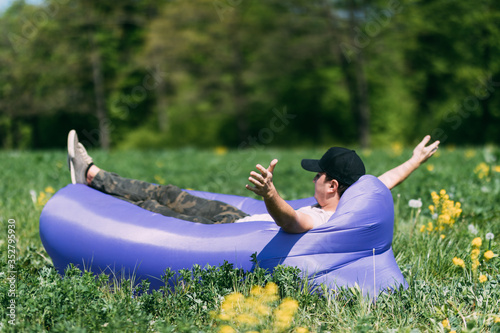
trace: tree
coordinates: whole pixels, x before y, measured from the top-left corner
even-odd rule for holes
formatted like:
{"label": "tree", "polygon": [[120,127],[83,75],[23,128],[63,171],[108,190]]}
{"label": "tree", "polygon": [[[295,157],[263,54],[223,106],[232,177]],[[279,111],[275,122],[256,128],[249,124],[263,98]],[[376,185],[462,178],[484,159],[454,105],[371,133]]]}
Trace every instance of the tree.
{"label": "tree", "polygon": [[[81,117],[70,118],[84,120],[84,123],[62,124],[82,129],[81,133],[88,144],[95,145],[99,144],[106,149],[110,147],[110,132],[114,128],[109,118],[109,98],[119,77],[129,67],[120,65],[130,62],[134,55],[134,50],[141,41],[141,32],[149,15],[157,8],[152,1],[137,2],[132,0],[117,3],[110,1],[82,1],[76,0],[66,1],[50,0],[39,6],[26,5],[22,2],[15,3],[2,19],[8,31],[4,44],[5,48],[1,61],[12,66],[3,67],[1,82],[19,89],[5,89],[0,103],[0,110],[13,119],[26,119],[30,121],[36,137],[50,138],[53,131],[47,130],[52,126],[40,120],[51,117],[55,120],[54,127],[61,125],[58,120],[63,120],[67,114],[82,114]],[[43,135],[38,135],[35,130],[42,124],[43,130]],[[91,118],[83,116],[93,114]],[[56,131],[60,138],[60,131]]]}
{"label": "tree", "polygon": [[499,142],[500,138],[497,128],[500,124],[500,114],[496,111],[500,102],[500,61],[492,55],[499,53],[498,39],[500,35],[499,17],[500,9],[498,2],[486,0],[479,3],[436,1],[424,1],[408,5],[408,10],[404,18],[406,43],[403,48],[406,55],[408,71],[414,79],[411,92],[419,105],[419,120],[416,124],[417,131],[425,128],[433,132],[434,136],[444,142],[469,143]]}

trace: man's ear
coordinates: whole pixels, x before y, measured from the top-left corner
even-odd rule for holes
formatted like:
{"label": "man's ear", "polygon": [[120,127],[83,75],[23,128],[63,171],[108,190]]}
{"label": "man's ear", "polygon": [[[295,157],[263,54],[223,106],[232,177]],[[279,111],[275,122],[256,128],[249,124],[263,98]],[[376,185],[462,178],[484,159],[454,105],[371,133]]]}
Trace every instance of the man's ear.
{"label": "man's ear", "polygon": [[330,187],[328,188],[328,192],[333,193],[337,191],[338,189],[339,184],[337,180],[333,179],[330,183]]}

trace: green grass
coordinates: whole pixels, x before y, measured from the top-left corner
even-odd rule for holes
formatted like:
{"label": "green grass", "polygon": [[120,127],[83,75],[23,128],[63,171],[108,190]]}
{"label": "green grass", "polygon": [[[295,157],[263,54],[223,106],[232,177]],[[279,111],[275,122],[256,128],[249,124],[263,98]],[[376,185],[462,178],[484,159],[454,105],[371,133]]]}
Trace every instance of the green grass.
{"label": "green grass", "polygon": [[[489,232],[498,236],[490,243],[493,252],[499,254],[500,222],[500,173],[492,171],[489,177],[480,178],[473,171],[482,161],[492,166],[500,165],[500,150],[495,147],[482,147],[473,149],[443,149],[402,184],[392,191],[395,203],[396,225],[393,246],[397,262],[410,286],[407,290],[383,295],[374,303],[364,300],[356,289],[344,290],[338,297],[324,297],[306,292],[296,270],[282,267],[272,276],[262,270],[249,273],[234,269],[228,265],[203,269],[199,267],[183,273],[187,280],[173,289],[157,291],[152,293],[136,293],[131,281],[116,283],[106,277],[96,278],[72,268],[62,280],[56,272],[39,239],[38,224],[41,207],[32,202],[30,189],[39,195],[49,186],[57,190],[69,183],[65,153],[61,151],[27,152],[0,152],[3,170],[0,174],[0,243],[1,253],[0,301],[2,309],[0,331],[46,331],[64,332],[107,331],[215,332],[220,322],[210,316],[210,311],[217,311],[225,295],[237,291],[247,295],[252,285],[263,285],[271,280],[277,283],[282,297],[288,296],[297,299],[300,305],[294,325],[308,328],[312,331],[402,332],[437,331],[448,332],[452,330],[467,332],[500,331],[500,323],[494,323],[500,316],[500,258],[483,261],[476,272],[470,268],[471,240],[479,235],[483,240],[481,255],[490,247],[484,236]],[[90,152],[98,165],[127,177],[153,182],[172,182],[183,188],[252,196],[245,188],[249,171],[258,163],[267,164],[275,157],[280,160],[275,170],[275,184],[284,198],[292,200],[313,195],[312,175],[300,169],[300,159],[304,157],[321,157],[324,147],[313,150],[294,150],[272,149],[230,151],[220,156],[214,152],[191,149],[141,152],[137,151]],[[419,226],[433,220],[427,207],[432,203],[430,192],[445,189],[453,200],[462,202],[463,214],[452,228],[441,233],[420,233]],[[411,150],[404,150],[402,154],[380,149],[360,152],[369,173],[378,175],[402,162],[411,155]],[[7,275],[8,220],[16,220],[17,273],[16,298],[10,297]],[[417,222],[407,201],[421,197],[423,206]],[[9,325],[8,306],[13,298],[16,303],[16,326]],[[464,258],[466,269],[452,265],[453,257]],[[468,224],[473,224],[479,232],[475,236],[468,231]],[[441,321],[449,319],[450,329],[443,329]],[[479,283],[481,273],[488,277],[488,282]]]}

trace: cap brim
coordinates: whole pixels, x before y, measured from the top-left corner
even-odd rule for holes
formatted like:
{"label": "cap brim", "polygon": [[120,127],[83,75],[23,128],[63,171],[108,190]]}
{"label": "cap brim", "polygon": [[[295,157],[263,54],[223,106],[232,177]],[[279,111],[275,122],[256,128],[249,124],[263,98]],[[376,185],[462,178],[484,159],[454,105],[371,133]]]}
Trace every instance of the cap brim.
{"label": "cap brim", "polygon": [[301,164],[302,168],[308,171],[315,172],[323,172],[322,168],[319,165],[319,160],[313,159],[303,159],[301,162]]}

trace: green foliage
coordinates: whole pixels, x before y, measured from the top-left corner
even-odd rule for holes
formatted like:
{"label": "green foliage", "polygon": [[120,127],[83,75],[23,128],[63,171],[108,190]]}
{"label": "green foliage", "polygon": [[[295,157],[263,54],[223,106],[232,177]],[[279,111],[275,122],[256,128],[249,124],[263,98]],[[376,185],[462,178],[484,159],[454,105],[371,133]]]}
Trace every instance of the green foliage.
{"label": "green foliage", "polygon": [[[470,266],[471,242],[476,237],[482,237],[481,256],[491,245],[484,239],[487,232],[495,233],[490,249],[496,254],[500,253],[498,240],[500,211],[497,204],[500,191],[500,174],[498,170],[500,151],[498,147],[443,148],[407,180],[393,190],[396,214],[393,247],[397,261],[410,288],[380,295],[375,303],[365,299],[357,288],[342,289],[335,292],[323,289],[310,292],[311,288],[294,267],[277,267],[272,274],[258,266],[252,273],[237,269],[226,263],[218,267],[194,267],[176,274],[167,268],[164,279],[169,287],[150,292],[148,281],[136,281],[118,276],[95,276],[72,267],[67,268],[64,278],[58,275],[41,243],[38,232],[38,222],[43,203],[38,201],[42,192],[50,198],[51,188],[60,189],[69,181],[65,153],[60,151],[32,152],[0,152],[4,168],[0,176],[0,217],[2,228],[0,232],[0,273],[0,306],[5,310],[10,303],[7,258],[4,253],[7,243],[7,219],[15,219],[18,256],[16,264],[16,326],[10,326],[6,311],[0,315],[0,324],[4,332],[27,331],[52,331],[56,332],[101,331],[217,332],[218,321],[212,317],[211,311],[218,311],[225,297],[236,291],[248,296],[253,285],[265,286],[269,281],[278,284],[280,298],[290,297],[298,301],[299,308],[294,320],[295,327],[306,327],[314,332],[357,331],[361,332],[384,331],[496,331],[500,330],[498,303],[500,299],[500,259],[496,257],[488,261],[481,258],[481,264],[475,273]],[[174,178],[177,185],[202,190],[251,195],[243,186],[255,163],[267,164],[274,157],[280,159],[275,171],[276,186],[287,200],[310,196],[312,175],[301,170],[299,162],[302,157],[320,157],[324,149],[306,150],[259,149],[229,152],[187,149],[179,150],[90,152],[99,166],[127,177],[153,181],[159,176],[168,182]],[[428,207],[432,203],[431,192],[445,189],[453,200],[461,202],[463,213],[442,239],[439,233],[421,233],[418,226],[433,220]],[[378,175],[409,157],[412,151],[395,149],[360,150],[369,173]],[[424,203],[418,218],[407,202],[419,198]],[[453,257],[463,258],[466,263],[466,269],[453,265]],[[478,234],[469,233],[468,224],[474,224]],[[442,321],[449,320],[450,330],[443,329]],[[29,190],[34,191],[39,198],[33,202]],[[487,276],[487,281],[482,283],[478,279],[479,274]],[[477,167],[482,163],[488,166],[488,170]]]}
{"label": "green foliage", "polygon": [[[383,146],[395,140],[408,143],[428,132],[441,141],[480,144],[499,141],[500,109],[500,62],[496,56],[500,50],[499,1],[466,2],[401,0],[397,1],[304,1],[203,0],[177,1],[46,0],[37,6],[16,0],[0,17],[0,30],[4,32],[0,41],[0,148],[52,148],[64,146],[62,138],[70,128],[88,131],[92,146],[131,148],[240,146],[248,144],[249,139],[261,144],[310,146],[332,142],[363,144],[362,135],[370,136],[372,147]],[[285,122],[275,121],[275,109],[285,109],[293,116]],[[363,120],[361,110],[366,110],[367,124]]]}

